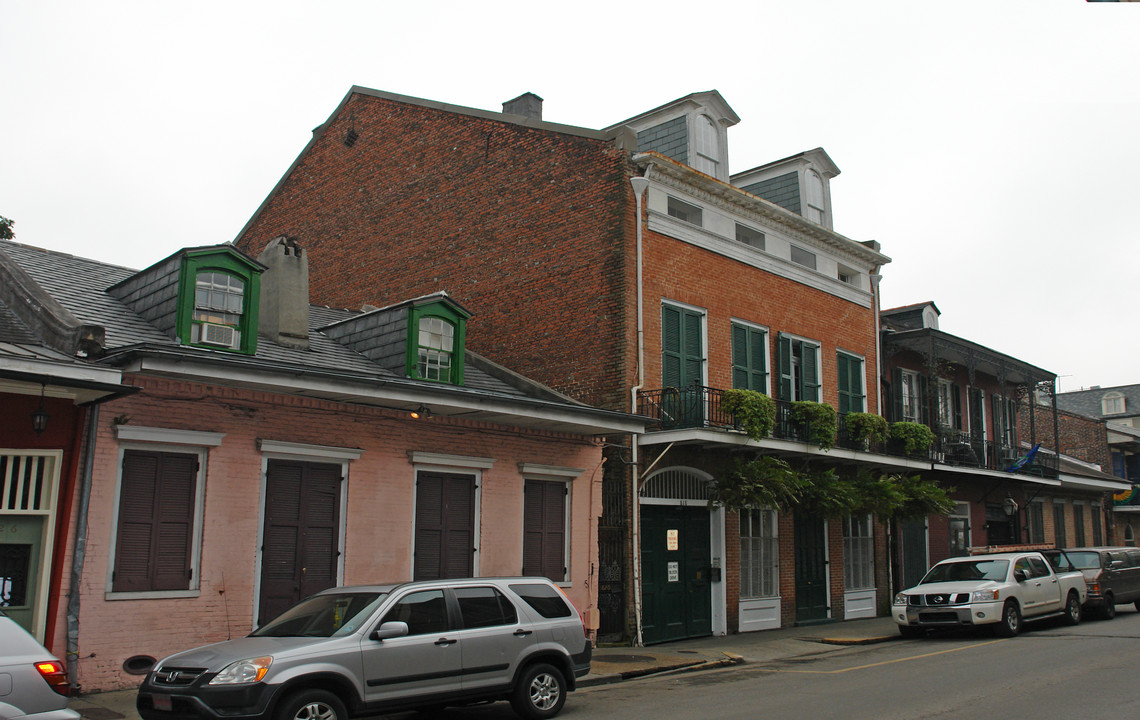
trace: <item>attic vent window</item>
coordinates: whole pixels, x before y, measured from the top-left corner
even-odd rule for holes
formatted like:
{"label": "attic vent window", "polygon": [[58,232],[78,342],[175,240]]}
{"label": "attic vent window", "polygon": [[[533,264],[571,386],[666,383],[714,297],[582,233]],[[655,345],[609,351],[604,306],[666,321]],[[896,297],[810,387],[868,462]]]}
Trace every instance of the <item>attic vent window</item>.
{"label": "attic vent window", "polygon": [[225,273],[208,271],[197,273],[195,287],[195,302],[190,342],[232,348],[240,347],[241,335],[240,328],[244,306],[245,280]]}
{"label": "attic vent window", "polygon": [[702,226],[702,209],[695,205],[680,200],[670,196],[667,203],[667,214],[682,221],[698,226]]}
{"label": "attic vent window", "polygon": [[353,146],[359,138],[359,133],[354,129],[349,129],[344,139],[344,144],[349,147]]}
{"label": "attic vent window", "polygon": [[765,250],[765,237],[764,233],[747,226],[737,223],[735,227],[736,240],[744,244],[751,246],[760,250]]}
{"label": "attic vent window", "polygon": [[817,269],[817,259],[815,254],[811,252],[791,244],[790,249],[791,249],[790,258],[793,262],[813,270]]}

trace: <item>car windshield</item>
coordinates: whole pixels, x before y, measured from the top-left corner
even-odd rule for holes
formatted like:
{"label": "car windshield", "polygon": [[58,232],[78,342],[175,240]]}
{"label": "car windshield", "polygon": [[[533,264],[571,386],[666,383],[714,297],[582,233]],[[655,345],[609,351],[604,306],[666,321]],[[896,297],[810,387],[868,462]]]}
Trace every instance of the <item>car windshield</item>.
{"label": "car windshield", "polygon": [[1100,562],[1099,553],[1093,552],[1067,552],[1066,554],[1073,565],[1079,569],[1100,569]]}
{"label": "car windshield", "polygon": [[250,636],[269,637],[329,637],[346,635],[358,630],[388,593],[360,592],[356,593],[332,593],[313,596],[292,607],[267,624],[254,631]]}
{"label": "car windshield", "polygon": [[1001,581],[1006,578],[1009,565],[1009,561],[1005,559],[997,560],[976,559],[943,563],[938,564],[931,568],[919,584],[925,584],[960,581],[978,581],[982,580]]}

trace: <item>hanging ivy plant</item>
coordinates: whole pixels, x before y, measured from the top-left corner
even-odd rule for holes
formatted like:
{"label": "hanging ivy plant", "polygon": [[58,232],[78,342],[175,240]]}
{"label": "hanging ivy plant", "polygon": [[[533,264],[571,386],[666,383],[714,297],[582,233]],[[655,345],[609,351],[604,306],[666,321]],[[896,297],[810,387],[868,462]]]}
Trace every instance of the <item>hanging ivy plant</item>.
{"label": "hanging ivy plant", "polygon": [[751,507],[777,507],[785,509],[794,507],[809,480],[806,476],[792,468],[788,462],[775,456],[761,456],[753,459],[738,457],[728,463],[725,469],[715,475],[709,487],[710,491],[709,507],[720,506],[736,511]]}
{"label": "hanging ivy plant", "polygon": [[845,422],[848,433],[851,439],[868,447],[879,445],[886,442],[890,437],[890,427],[886,419],[879,415],[871,413],[855,412],[845,415]]}
{"label": "hanging ivy plant", "polygon": [[903,452],[909,455],[925,452],[931,447],[935,439],[933,432],[924,424],[906,421],[894,422],[890,427],[891,437],[902,445]]}
{"label": "hanging ivy plant", "polygon": [[721,396],[721,409],[734,417],[735,421],[752,440],[760,440],[769,436],[775,424],[776,410],[775,402],[768,396],[753,390],[735,389],[724,391]]}
{"label": "hanging ivy plant", "polygon": [[805,431],[806,440],[817,445],[825,451],[834,445],[837,429],[837,415],[834,408],[824,403],[808,401],[797,401],[790,404],[789,419]]}

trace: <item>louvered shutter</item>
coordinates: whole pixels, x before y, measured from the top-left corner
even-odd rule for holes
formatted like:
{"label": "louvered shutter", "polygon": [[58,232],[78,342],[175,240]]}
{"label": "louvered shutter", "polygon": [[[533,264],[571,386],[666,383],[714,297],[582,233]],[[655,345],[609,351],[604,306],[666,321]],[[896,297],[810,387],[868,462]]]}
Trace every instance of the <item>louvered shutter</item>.
{"label": "louvered shutter", "polygon": [[413,580],[434,580],[442,577],[443,499],[443,478],[438,474],[425,472],[418,474],[416,496],[414,564]]}
{"label": "louvered shutter", "polygon": [[733,324],[731,328],[732,358],[732,380],[734,389],[756,389],[751,386],[751,372],[749,352],[749,335],[748,328],[740,325]]}
{"label": "louvered shutter", "polygon": [[543,576],[557,582],[566,580],[565,553],[565,536],[566,486],[563,482],[526,480],[524,488],[524,556],[523,575]]}
{"label": "louvered shutter", "polygon": [[820,346],[805,342],[801,342],[802,354],[802,383],[801,396],[803,400],[816,402],[820,402],[820,379],[818,350]]}
{"label": "louvered shutter", "polygon": [[891,404],[891,409],[893,416],[891,421],[895,422],[904,420],[904,402],[903,377],[901,368],[895,367],[892,371]]}
{"label": "louvered shutter", "polygon": [[702,379],[702,368],[704,356],[701,327],[703,318],[700,314],[687,311],[683,313],[683,374],[681,381],[684,387],[700,384]]}
{"label": "louvered shutter", "polygon": [[416,523],[413,576],[417,580],[468,577],[473,574],[474,527],[474,500],[475,478],[470,475],[451,473],[419,472],[417,480]]}
{"label": "louvered shutter", "polygon": [[837,354],[837,373],[838,413],[845,414],[851,412],[852,398],[852,383],[851,358],[842,354]]}
{"label": "louvered shutter", "polygon": [[129,592],[188,589],[190,582],[192,542],[198,459],[197,455],[126,450],[123,459],[115,564],[112,586],[114,592]]}
{"label": "louvered shutter", "polygon": [[666,305],[662,305],[662,347],[663,351],[662,380],[662,387],[680,387],[682,383],[682,332],[681,313],[680,309]]}
{"label": "louvered shutter", "polygon": [[961,387],[956,384],[951,384],[951,398],[953,418],[954,428],[960,430],[964,430],[963,421],[962,403],[961,392]]}
{"label": "louvered shutter", "polygon": [[928,378],[924,375],[918,375],[918,397],[919,423],[930,425],[930,394],[928,390]]}
{"label": "louvered shutter", "polygon": [[779,376],[778,400],[789,401],[794,399],[793,390],[792,357],[791,339],[779,333],[777,343],[777,348]]}

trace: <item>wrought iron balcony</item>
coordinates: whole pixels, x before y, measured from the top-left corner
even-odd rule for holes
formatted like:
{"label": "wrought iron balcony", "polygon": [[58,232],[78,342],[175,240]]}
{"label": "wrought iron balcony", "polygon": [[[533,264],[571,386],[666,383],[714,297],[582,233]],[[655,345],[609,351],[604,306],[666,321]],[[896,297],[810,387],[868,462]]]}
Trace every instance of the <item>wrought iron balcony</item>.
{"label": "wrought iron balcony", "polygon": [[[835,443],[837,447],[896,457],[910,457],[919,460],[955,466],[1004,471],[1012,466],[1027,452],[1001,443],[978,439],[962,433],[934,427],[935,441],[929,450],[908,454],[896,440],[874,443],[852,437],[848,429],[845,415],[839,415]],[[639,413],[654,420],[653,429],[657,431],[700,428],[722,429],[726,431],[739,431],[740,427],[733,415],[722,409],[723,389],[695,385],[682,388],[666,388],[639,392]],[[776,416],[771,438],[811,443],[811,428],[791,420],[791,402],[776,400]],[[1045,477],[1058,477],[1058,460],[1056,455],[1038,453],[1034,459],[1015,472]]]}

